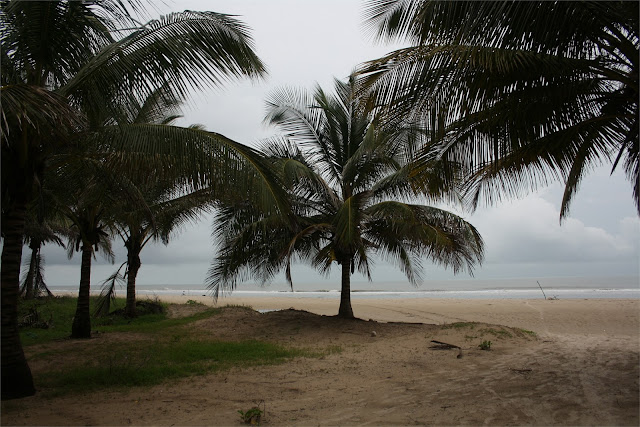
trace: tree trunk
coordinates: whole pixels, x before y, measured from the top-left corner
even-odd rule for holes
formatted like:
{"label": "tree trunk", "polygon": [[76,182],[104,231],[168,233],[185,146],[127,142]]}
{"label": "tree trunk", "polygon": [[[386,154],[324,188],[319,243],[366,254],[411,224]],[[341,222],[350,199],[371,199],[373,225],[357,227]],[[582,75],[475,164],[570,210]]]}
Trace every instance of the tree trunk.
{"label": "tree trunk", "polygon": [[90,304],[90,284],[91,264],[93,252],[93,245],[83,242],[82,250],[81,273],[79,291],[76,311],[72,326],[71,338],[91,338]]}
{"label": "tree trunk", "polygon": [[2,230],[4,234],[4,243],[1,258],[0,286],[1,290],[1,399],[5,400],[35,395],[35,389],[31,372],[23,352],[18,329],[18,313],[17,308],[20,282],[19,280],[23,242],[23,237],[26,209],[26,203],[17,201],[14,205],[8,208],[2,219]]}
{"label": "tree trunk", "polygon": [[139,255],[139,252],[129,249],[132,253],[128,254],[128,260],[127,287],[127,291],[125,313],[127,317],[137,317],[136,306],[136,279],[141,263]]}
{"label": "tree trunk", "polygon": [[29,270],[26,277],[24,287],[24,299],[35,299],[35,285],[37,280],[38,264],[38,259],[37,261],[39,246],[37,247],[30,245],[31,253],[31,257],[29,265]]}
{"label": "tree trunk", "polygon": [[341,280],[342,284],[341,291],[341,296],[338,317],[343,318],[354,318],[354,317],[351,305],[350,290],[351,264],[351,257],[346,257],[342,262],[342,275]]}

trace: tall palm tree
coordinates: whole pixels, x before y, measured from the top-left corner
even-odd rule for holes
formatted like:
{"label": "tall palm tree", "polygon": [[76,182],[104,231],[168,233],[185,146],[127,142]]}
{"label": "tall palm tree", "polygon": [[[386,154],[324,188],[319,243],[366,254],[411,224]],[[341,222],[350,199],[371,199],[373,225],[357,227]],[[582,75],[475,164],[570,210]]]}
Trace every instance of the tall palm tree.
{"label": "tall palm tree", "polygon": [[638,133],[639,2],[549,1],[497,1],[369,0],[365,7],[368,23],[381,39],[405,40],[411,45],[363,65],[360,71],[370,91],[376,94],[380,103],[391,105],[391,114],[415,114],[440,126],[442,152],[445,158],[461,162],[470,168],[468,191],[476,204],[483,199],[489,202],[519,193],[556,179],[564,181],[565,189],[560,212],[561,219],[568,214],[571,201],[584,175],[595,166],[608,163],[615,169],[621,165],[633,186],[633,198],[640,214],[640,155]]}
{"label": "tall palm tree", "polygon": [[[17,330],[17,296],[26,206],[37,193],[50,158],[65,146],[74,146],[88,138],[78,138],[79,133],[96,127],[82,118],[85,113],[92,117],[120,114],[127,105],[144,98],[159,87],[166,86],[174,94],[183,95],[193,88],[223,84],[228,79],[241,76],[258,77],[264,75],[264,66],[254,52],[247,27],[235,18],[212,12],[194,12],[174,13],[140,26],[131,16],[131,11],[143,12],[140,1],[107,0],[99,2],[7,0],[0,2],[0,80],[2,85],[2,235],[4,240],[2,258],[2,399],[21,397],[35,393],[30,371],[24,357]],[[157,130],[146,128],[136,138],[124,137],[126,129],[110,130],[101,141],[128,146],[109,160],[124,166],[140,165],[147,153],[173,138],[173,144],[165,144],[154,165],[144,168],[160,174],[163,159],[183,155],[183,161],[173,169],[197,165],[185,180],[192,184],[210,184],[223,177],[229,159],[229,170],[236,176],[241,166],[249,165],[255,170],[260,168],[253,158],[252,151],[214,133]],[[196,145],[211,147],[209,155],[189,159],[190,148]],[[262,188],[270,186],[257,179],[249,183]],[[276,195],[277,189],[266,189],[266,194]]]}
{"label": "tall palm tree", "polygon": [[[207,187],[190,192],[181,168],[178,174],[169,179],[155,175],[151,182],[146,175],[140,181],[140,174],[133,174],[125,170],[125,175],[133,178],[132,184],[137,187],[145,203],[141,204],[120,204],[112,207],[114,218],[113,228],[121,237],[127,252],[126,268],[124,273],[127,283],[127,292],[125,314],[131,317],[136,316],[136,306],[135,285],[138,272],[141,266],[140,253],[150,240],[162,240],[166,245],[170,235],[175,228],[187,221],[194,219],[211,204],[216,192]],[[130,129],[123,134],[133,138],[139,138],[139,131],[136,125],[157,125],[158,130],[162,131],[164,126],[171,133],[173,122],[179,117],[181,102],[164,86],[154,91],[140,103],[131,105],[128,111],[124,111],[117,117],[108,116],[94,121],[99,123],[101,133],[116,125],[118,129],[126,128]],[[115,296],[115,285],[120,276],[121,267],[106,281],[99,304],[100,312],[108,311],[110,300]],[[203,126],[192,125],[191,130],[204,131]],[[111,147],[107,146],[108,153]],[[179,162],[183,160],[175,158]]]}
{"label": "tall palm tree", "polygon": [[302,260],[327,273],[335,261],[341,267],[341,298],[338,317],[353,318],[350,295],[350,279],[356,268],[371,280],[370,254],[379,254],[393,260],[414,284],[420,280],[421,256],[457,271],[472,268],[483,258],[483,241],[473,226],[454,214],[434,207],[409,203],[421,190],[424,200],[441,200],[456,189],[443,185],[442,174],[453,175],[436,157],[431,163],[432,173],[415,179],[410,159],[422,140],[422,129],[409,124],[380,122],[371,110],[366,109],[357,95],[353,77],[347,82],[336,81],[333,97],[317,87],[313,95],[294,90],[284,90],[275,94],[268,102],[267,123],[277,125],[285,134],[284,139],[274,139],[264,148],[289,191],[294,218],[286,221],[281,216],[264,214],[245,200],[220,208],[215,233],[220,241],[219,252],[212,265],[207,282],[217,298],[219,292],[233,289],[239,279],[256,278],[266,282],[283,269],[292,287],[291,261]]}
{"label": "tall palm tree", "polygon": [[1,233],[3,241],[0,278],[1,282],[2,352],[1,358],[2,392],[2,400],[31,395],[35,393],[31,373],[23,352],[18,331],[17,307],[19,288],[19,280],[27,205],[31,201],[33,188],[39,180],[34,178],[41,172],[42,163],[33,159],[41,157],[34,146],[29,150],[23,149],[35,135],[43,146],[52,147],[67,139],[76,126],[82,126],[82,122],[62,97],[36,87],[23,85],[3,86],[1,93],[2,99],[1,108],[2,128],[1,167],[2,179]]}
{"label": "tall palm tree", "polygon": [[[111,246],[112,232],[114,220],[114,206],[120,203],[127,205],[144,206],[144,200],[138,189],[129,182],[119,171],[104,167],[101,161],[95,162],[69,162],[63,166],[49,170],[45,175],[44,191],[54,200],[49,207],[65,217],[69,222],[71,230],[67,250],[70,259],[76,250],[81,252],[80,280],[76,311],[71,332],[71,338],[89,338],[91,334],[91,327],[89,306],[90,302],[91,264],[96,252],[99,252],[109,260],[114,261]],[[84,158],[90,159],[85,153]]]}

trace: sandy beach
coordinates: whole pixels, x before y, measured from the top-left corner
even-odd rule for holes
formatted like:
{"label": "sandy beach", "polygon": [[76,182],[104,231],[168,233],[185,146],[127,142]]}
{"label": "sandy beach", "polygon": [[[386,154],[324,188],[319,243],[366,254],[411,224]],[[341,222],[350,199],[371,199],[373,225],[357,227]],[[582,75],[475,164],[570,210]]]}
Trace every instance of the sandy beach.
{"label": "sandy beach", "polygon": [[[53,398],[34,397],[3,403],[2,425],[242,425],[237,411],[261,402],[266,410],[262,425],[639,425],[640,300],[610,299],[567,300],[353,299],[353,309],[360,322],[335,319],[339,300],[326,298],[249,298],[227,297],[219,299],[218,305],[250,306],[265,313],[237,308],[194,324],[216,339],[260,339],[309,348],[339,347],[342,351],[319,358],[301,358],[279,365],[234,370],[202,377],[194,377],[154,387]],[[212,305],[209,297],[175,296],[162,298],[170,303],[185,304],[189,299]],[[201,304],[171,305],[174,316],[202,309]],[[445,350],[434,348],[432,340],[453,344],[462,348]],[[487,339],[493,343],[490,351],[482,351],[477,345]],[[35,360],[31,369],[42,369]]]}
{"label": "sandy beach", "polygon": [[[565,300],[524,299],[520,300],[490,299],[441,299],[419,298],[393,299],[363,299],[353,298],[352,303],[355,317],[366,320],[372,319],[381,322],[403,322],[441,324],[465,321],[483,322],[533,330],[540,334],[563,334],[583,336],[596,335],[635,337],[636,343],[640,334],[640,300],[597,299]],[[339,303],[338,299],[301,297],[297,298],[258,297],[250,298],[229,296],[220,298],[216,304],[211,297],[197,296],[163,296],[162,300],[173,303],[184,304],[190,299],[206,305],[246,305],[258,310],[279,310],[292,308],[326,316],[336,315]]]}

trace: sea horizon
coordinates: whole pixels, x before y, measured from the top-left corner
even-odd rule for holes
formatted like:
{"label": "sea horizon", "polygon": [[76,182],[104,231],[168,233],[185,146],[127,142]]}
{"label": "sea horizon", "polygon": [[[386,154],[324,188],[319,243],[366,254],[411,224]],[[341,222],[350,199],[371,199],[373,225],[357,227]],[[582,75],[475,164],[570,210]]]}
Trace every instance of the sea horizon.
{"label": "sea horizon", "polygon": [[[567,277],[523,278],[433,280],[416,287],[404,282],[352,282],[352,299],[366,298],[442,298],[499,299],[528,299],[551,298],[563,299],[584,298],[640,298],[640,279],[636,276],[615,276],[613,277]],[[221,293],[221,301],[225,296],[246,297],[290,297],[339,298],[340,292],[336,283],[306,283],[294,286],[293,291],[285,282],[262,286],[252,283],[242,283],[237,285],[234,291]],[[135,288],[139,296],[160,297],[164,295],[212,296],[211,291],[201,284],[140,284]],[[49,286],[53,293],[72,293],[77,291],[77,286]],[[125,286],[119,286],[116,291],[116,295],[123,296],[127,293]],[[101,287],[93,285],[91,294],[99,294]]]}

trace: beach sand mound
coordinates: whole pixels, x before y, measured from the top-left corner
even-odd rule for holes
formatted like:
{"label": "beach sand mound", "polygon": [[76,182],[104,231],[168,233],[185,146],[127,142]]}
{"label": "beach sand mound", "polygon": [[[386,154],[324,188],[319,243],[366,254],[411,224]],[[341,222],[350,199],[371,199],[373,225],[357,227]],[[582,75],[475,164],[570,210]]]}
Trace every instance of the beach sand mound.
{"label": "beach sand mound", "polygon": [[384,347],[391,341],[404,341],[424,350],[435,348],[440,349],[447,349],[430,341],[434,340],[447,343],[465,350],[478,350],[481,343],[489,341],[494,344],[493,349],[521,347],[537,339],[535,333],[521,329],[475,322],[457,322],[448,324],[436,325],[417,323],[366,321],[362,319],[343,319],[336,316],[319,315],[304,310],[288,309],[260,313],[249,308],[237,307],[228,307],[219,315],[197,322],[196,325],[210,337],[222,340],[237,340],[256,339],[276,342],[298,347],[322,349],[327,346],[353,347],[373,345],[381,340]]}
{"label": "beach sand mound", "polygon": [[[638,425],[638,393],[639,363],[637,337],[610,339],[599,336],[540,335],[518,328],[468,321],[433,324],[347,320],[296,309],[287,309],[261,313],[245,307],[231,307],[189,326],[204,337],[222,340],[262,340],[320,352],[323,356],[297,358],[279,365],[236,369],[206,376],[193,377],[152,387],[52,398],[34,396],[3,407],[2,425],[242,425],[238,412],[258,405],[266,410],[261,421],[265,425]],[[491,340],[490,350],[481,350],[480,345]],[[432,341],[451,344],[460,348],[447,348]],[[61,342],[71,349],[77,342]],[[178,316],[182,308],[174,308],[173,314]],[[190,307],[183,312],[203,309]],[[41,369],[34,363],[33,370]]]}

